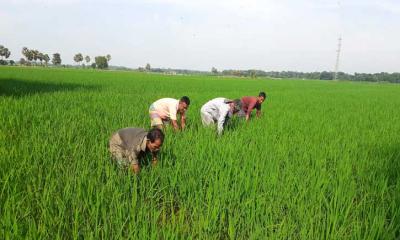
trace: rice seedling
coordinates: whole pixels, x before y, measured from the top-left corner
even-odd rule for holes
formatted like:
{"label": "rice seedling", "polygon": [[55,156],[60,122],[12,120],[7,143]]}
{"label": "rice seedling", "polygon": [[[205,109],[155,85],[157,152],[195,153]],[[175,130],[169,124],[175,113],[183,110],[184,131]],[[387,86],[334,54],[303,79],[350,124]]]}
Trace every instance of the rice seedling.
{"label": "rice seedling", "polygon": [[[340,82],[226,78],[203,76],[171,76],[130,72],[2,67],[0,75],[0,239],[116,239],[120,238],[141,239],[394,239],[400,238],[400,85]],[[145,166],[139,176],[118,170],[111,162],[107,146],[110,135],[117,129],[130,126],[149,128],[148,109],[150,103],[161,97],[179,97],[183,95],[191,97],[186,131],[174,133],[169,129],[160,157],[160,164],[155,167]],[[205,129],[201,124],[199,110],[204,103],[215,97],[237,98],[247,95],[255,95],[263,89],[269,96],[262,108],[263,116],[247,123],[234,117],[222,137],[217,137],[213,129]]]}

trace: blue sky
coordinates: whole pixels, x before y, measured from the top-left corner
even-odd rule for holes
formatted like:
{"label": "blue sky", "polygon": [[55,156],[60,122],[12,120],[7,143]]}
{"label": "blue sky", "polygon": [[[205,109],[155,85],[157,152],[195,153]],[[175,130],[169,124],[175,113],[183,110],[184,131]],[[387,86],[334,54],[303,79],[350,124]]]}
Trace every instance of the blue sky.
{"label": "blue sky", "polygon": [[73,63],[73,55],[78,52],[91,56],[112,54],[111,64],[136,68],[150,62],[152,67],[177,68],[209,70],[214,66],[219,70],[228,69],[246,69],[312,71],[333,70],[336,58],[337,40],[340,35],[343,39],[341,59],[339,69],[346,72],[400,72],[400,1],[390,0],[373,1],[369,0],[328,1],[324,0],[250,0],[246,1],[234,0],[204,0],[200,1],[180,0],[158,0],[138,1],[118,0],[112,1],[96,0],[0,0],[0,44],[9,48],[12,53],[11,58],[18,59],[22,57],[21,50],[23,46],[51,54],[56,52],[60,53],[64,63]]}

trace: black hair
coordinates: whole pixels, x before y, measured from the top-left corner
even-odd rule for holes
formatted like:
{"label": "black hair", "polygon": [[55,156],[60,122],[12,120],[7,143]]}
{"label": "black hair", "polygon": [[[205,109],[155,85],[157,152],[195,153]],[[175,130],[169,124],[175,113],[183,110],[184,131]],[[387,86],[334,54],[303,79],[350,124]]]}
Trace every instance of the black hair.
{"label": "black hair", "polygon": [[262,98],[266,99],[266,93],[264,92],[260,92],[259,95],[259,97],[264,97]]}
{"label": "black hair", "polygon": [[190,105],[190,101],[189,97],[185,96],[183,96],[182,98],[181,96],[180,102],[184,102],[185,103],[189,106]]}
{"label": "black hair", "polygon": [[234,109],[236,112],[241,110],[242,108],[242,103],[240,99],[234,99],[233,101],[234,105]]}
{"label": "black hair", "polygon": [[156,128],[154,128],[150,130],[149,131],[147,134],[147,139],[152,143],[158,139],[160,139],[161,143],[163,143],[164,139],[164,134],[161,129]]}

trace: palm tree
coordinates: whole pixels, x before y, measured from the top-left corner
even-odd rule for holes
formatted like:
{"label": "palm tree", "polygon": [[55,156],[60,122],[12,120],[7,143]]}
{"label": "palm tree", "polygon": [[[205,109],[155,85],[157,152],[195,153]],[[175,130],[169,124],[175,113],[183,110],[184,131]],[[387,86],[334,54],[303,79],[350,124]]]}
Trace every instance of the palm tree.
{"label": "palm tree", "polygon": [[43,59],[45,61],[45,65],[47,66],[49,61],[50,61],[50,58],[48,54],[44,54]]}
{"label": "palm tree", "polygon": [[33,60],[35,61],[35,66],[36,64],[37,59],[38,61],[39,51],[38,50],[31,50],[32,54],[31,52]]}
{"label": "palm tree", "polygon": [[37,57],[40,62],[40,65],[42,65],[42,61],[44,60],[44,54],[40,52],[38,52],[38,56]]}
{"label": "palm tree", "polygon": [[8,48],[3,47],[5,46],[0,45],[0,55],[3,61],[4,57],[7,59],[10,55],[11,53]]}
{"label": "palm tree", "polygon": [[23,47],[22,52],[22,53],[28,61],[31,61],[32,60],[32,56],[31,52],[27,47]]}
{"label": "palm tree", "polygon": [[74,61],[78,63],[79,65],[79,61],[80,63],[83,59],[83,57],[81,53],[77,53],[74,57]]}

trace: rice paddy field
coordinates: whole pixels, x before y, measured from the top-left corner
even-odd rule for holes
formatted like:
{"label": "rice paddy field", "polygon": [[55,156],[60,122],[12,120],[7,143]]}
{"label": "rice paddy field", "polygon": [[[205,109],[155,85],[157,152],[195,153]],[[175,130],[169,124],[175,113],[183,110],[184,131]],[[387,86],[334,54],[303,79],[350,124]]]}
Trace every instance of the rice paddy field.
{"label": "rice paddy field", "polygon": [[[0,239],[400,239],[400,85],[323,81],[228,78],[205,76],[172,76],[142,73],[86,70],[0,67]],[[158,164],[155,168],[145,164],[140,174],[136,175],[120,170],[111,162],[107,144],[111,134],[120,128],[129,127],[149,128],[148,108],[151,103],[162,97],[178,98],[185,95],[191,98],[186,131],[175,133],[168,128]],[[268,98],[262,107],[263,117],[248,122],[235,118],[231,120],[223,136],[218,137],[213,129],[202,128],[199,110],[204,103],[215,97],[239,98],[248,95],[256,95],[261,91],[267,92]]]}

